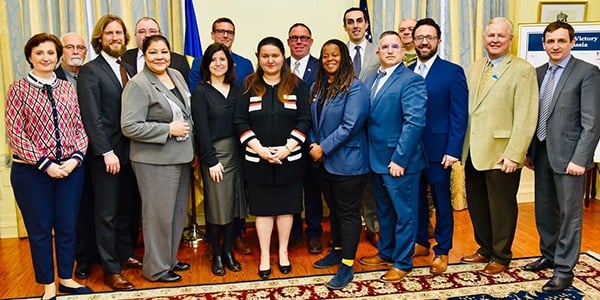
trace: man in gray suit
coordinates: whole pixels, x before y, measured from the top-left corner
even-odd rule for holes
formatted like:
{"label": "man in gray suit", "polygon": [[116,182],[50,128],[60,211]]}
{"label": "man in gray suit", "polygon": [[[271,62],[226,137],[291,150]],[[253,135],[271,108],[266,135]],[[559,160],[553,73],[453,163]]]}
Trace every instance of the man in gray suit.
{"label": "man in gray suit", "polygon": [[[375,73],[380,63],[376,53],[377,47],[366,39],[366,31],[369,25],[364,11],[356,7],[352,7],[345,11],[343,20],[344,28],[348,35],[349,39],[348,46],[350,55],[353,59],[353,65],[356,77],[363,81],[370,74]],[[377,243],[379,239],[379,225],[377,220],[375,203],[371,181],[372,180],[368,180],[363,197],[362,206],[362,211],[367,230],[366,237],[373,246],[377,248]]]}
{"label": "man in gray suit", "polygon": [[543,33],[543,46],[549,58],[549,62],[537,68],[537,75],[540,92],[539,118],[536,132],[526,162],[527,167],[535,170],[535,205],[536,223],[540,238],[541,258],[525,266],[525,270],[536,271],[548,268],[554,268],[553,278],[541,288],[546,292],[563,290],[571,285],[573,280],[573,269],[579,257],[583,209],[583,201],[586,169],[593,168],[593,153],[600,137],[600,106],[598,102],[600,98],[600,70],[595,66],[573,57],[571,51],[575,44],[575,34],[572,26],[563,22],[553,22],[546,27]]}

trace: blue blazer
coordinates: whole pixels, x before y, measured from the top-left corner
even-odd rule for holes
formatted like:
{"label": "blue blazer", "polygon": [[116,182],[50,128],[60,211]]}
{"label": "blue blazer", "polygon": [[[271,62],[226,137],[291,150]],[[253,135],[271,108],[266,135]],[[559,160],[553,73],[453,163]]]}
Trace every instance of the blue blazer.
{"label": "blue blazer", "polygon": [[[303,75],[302,79],[310,88],[316,79],[317,75],[317,71],[319,68],[319,60],[311,55],[310,54],[307,66]],[[285,59],[285,60],[289,67],[290,63],[290,57],[289,57]]]}
{"label": "blue blazer", "polygon": [[[449,155],[461,160],[462,149],[467,125],[468,115],[468,90],[464,70],[460,66],[437,57],[431,66],[425,79],[427,94],[427,100],[426,123],[422,139],[425,152],[428,162],[440,163],[444,155]],[[416,64],[412,64],[407,68],[414,70]]]}
{"label": "blue blazer", "polygon": [[[427,165],[421,141],[423,130],[425,126],[425,117],[427,97],[425,83],[422,77],[407,69],[403,64],[399,64],[381,88],[371,103],[370,111],[367,123],[369,142],[370,165],[374,172],[380,174],[389,174],[388,166],[391,160],[405,169],[405,173],[413,173],[421,171]],[[375,80],[376,72],[366,78],[365,84],[370,90]]]}
{"label": "blue blazer", "polygon": [[315,142],[322,147],[324,154],[323,164],[327,172],[338,175],[349,176],[367,174],[369,170],[368,145],[365,124],[369,111],[369,95],[364,85],[356,78],[352,83],[348,92],[342,95],[338,95],[324,104],[319,118],[317,118],[317,112],[318,100],[311,103],[312,128],[309,134],[309,142]]}

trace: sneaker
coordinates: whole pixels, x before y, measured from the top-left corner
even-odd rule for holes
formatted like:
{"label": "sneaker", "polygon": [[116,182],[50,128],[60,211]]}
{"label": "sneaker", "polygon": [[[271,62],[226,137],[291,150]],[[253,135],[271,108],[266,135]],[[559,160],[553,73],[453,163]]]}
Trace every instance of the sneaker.
{"label": "sneaker", "polygon": [[313,264],[314,267],[319,269],[331,267],[340,264],[342,260],[342,252],[343,251],[339,250],[332,249],[325,257],[319,260],[314,263]]}
{"label": "sneaker", "polygon": [[337,272],[333,278],[326,284],[328,288],[336,290],[341,289],[342,289],[348,285],[353,279],[354,271],[353,272],[353,267],[348,266],[344,264],[340,264],[339,268]]}

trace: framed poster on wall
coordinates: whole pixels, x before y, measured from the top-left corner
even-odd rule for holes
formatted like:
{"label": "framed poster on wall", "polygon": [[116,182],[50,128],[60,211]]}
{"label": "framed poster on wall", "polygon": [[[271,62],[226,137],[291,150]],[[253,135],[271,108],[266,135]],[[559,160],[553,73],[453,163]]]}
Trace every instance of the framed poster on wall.
{"label": "framed poster on wall", "polygon": [[549,23],[554,21],[573,22],[582,22],[586,21],[587,5],[586,1],[580,2],[539,2],[538,21],[540,23]]}

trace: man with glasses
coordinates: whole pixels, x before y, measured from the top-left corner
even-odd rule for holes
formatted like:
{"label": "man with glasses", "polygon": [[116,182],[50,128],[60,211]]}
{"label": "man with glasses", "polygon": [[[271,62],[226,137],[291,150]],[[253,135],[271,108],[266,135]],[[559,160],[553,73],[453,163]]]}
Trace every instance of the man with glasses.
{"label": "man with glasses", "polygon": [[70,32],[61,36],[61,42],[63,46],[63,53],[61,57],[61,63],[55,71],[58,78],[72,82],[76,88],[76,81],[80,68],[85,62],[87,54],[87,48],[84,40],[78,33]]}
{"label": "man with glasses", "polygon": [[372,266],[390,266],[389,270],[379,278],[384,282],[396,282],[401,280],[413,269],[412,258],[417,227],[418,191],[420,174],[426,166],[425,154],[421,144],[421,139],[425,124],[425,116],[427,96],[424,79],[405,67],[401,60],[405,52],[399,35],[394,31],[387,31],[381,34],[377,51],[381,64],[377,73],[368,77],[364,84],[371,89],[371,107],[367,123],[369,142],[369,156],[372,173],[373,190],[375,195],[381,238],[377,244],[378,254],[370,257],[363,257],[358,261],[362,264]]}
{"label": "man with glasses", "polygon": [[[316,79],[319,61],[310,54],[310,49],[313,43],[312,34],[310,28],[306,25],[302,23],[295,23],[289,28],[287,43],[290,50],[291,56],[286,58],[286,62],[294,74],[301,79],[310,87]],[[308,237],[307,247],[309,253],[314,254],[321,253],[323,249],[321,240],[322,228],[321,223],[323,212],[323,207],[320,189],[316,180],[316,176],[313,172],[312,164],[310,160],[306,160],[307,164],[307,172],[304,178],[304,199],[305,219],[307,226],[306,232]],[[301,214],[295,214],[289,245],[292,246],[302,241],[302,223]]]}
{"label": "man with glasses", "polygon": [[417,62],[407,67],[425,78],[427,93],[426,124],[422,138],[423,145],[428,162],[428,167],[424,169],[420,180],[419,191],[418,225],[414,256],[428,256],[430,247],[428,230],[429,220],[429,202],[427,196],[427,185],[430,189],[436,215],[435,238],[437,243],[433,248],[435,254],[430,266],[430,273],[439,274],[445,272],[447,268],[449,251],[452,247],[453,229],[453,211],[451,203],[450,178],[452,167],[461,157],[462,147],[467,124],[468,112],[468,90],[464,70],[458,65],[438,57],[438,47],[441,41],[441,31],[439,26],[433,19],[425,18],[415,23],[413,34],[414,48],[418,57]]}
{"label": "man with glasses", "polygon": [[[232,45],[235,39],[235,26],[232,20],[226,17],[222,17],[215,20],[212,25],[211,38],[214,42],[222,43],[231,50]],[[231,55],[233,59],[235,67],[236,77],[235,83],[241,86],[246,77],[254,72],[253,66],[250,60],[237,54],[232,51]],[[201,79],[200,68],[202,58],[201,56],[194,59],[189,76],[189,85],[190,91],[193,91],[200,82]],[[235,229],[234,231],[234,236],[237,235]],[[250,250],[251,253],[250,248],[244,248]]]}
{"label": "man with glasses", "polygon": [[417,22],[414,18],[406,18],[399,23],[398,30],[399,35],[400,35],[403,46],[406,50],[405,54],[403,58],[403,61],[406,66],[412,65],[417,59],[417,54],[415,50],[415,46],[413,43],[413,31]]}
{"label": "man with glasses", "polygon": [[[137,48],[127,50],[121,57],[123,61],[130,65],[135,67],[137,73],[143,70],[145,63],[142,48],[144,39],[150,36],[157,35],[162,35],[162,32],[157,21],[150,17],[142,17],[137,22],[135,28],[135,39]],[[177,70],[182,74],[186,81],[188,81],[190,69],[189,65],[186,59],[183,55],[173,52],[171,52],[171,59],[169,67]]]}

